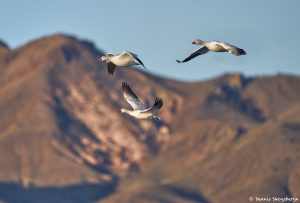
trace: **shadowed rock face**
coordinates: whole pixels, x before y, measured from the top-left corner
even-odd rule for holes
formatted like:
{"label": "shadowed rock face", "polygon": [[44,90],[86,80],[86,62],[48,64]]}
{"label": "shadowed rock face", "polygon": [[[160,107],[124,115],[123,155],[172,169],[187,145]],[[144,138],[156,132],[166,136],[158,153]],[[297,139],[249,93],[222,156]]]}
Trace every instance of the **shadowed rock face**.
{"label": "shadowed rock face", "polygon": [[[94,181],[109,181],[125,174],[130,170],[139,170],[147,158],[159,152],[171,135],[171,108],[176,109],[182,98],[180,94],[171,91],[159,84],[148,86],[142,85],[148,82],[154,84],[156,79],[147,79],[147,76],[134,70],[123,71],[119,69],[114,77],[107,74],[106,65],[100,63],[96,60],[102,55],[91,43],[62,35],[55,35],[39,39],[8,53],[9,62],[5,67],[0,77],[1,89],[0,113],[1,123],[1,138],[0,145],[9,148],[4,154],[11,154],[9,160],[4,163],[6,169],[2,170],[1,174],[6,181],[20,181],[25,184],[43,185],[56,182],[51,175],[54,169],[67,168],[64,163],[59,166],[55,166],[55,162],[68,162],[67,165],[75,166],[80,165],[84,172],[80,171],[74,178],[66,178],[64,173],[54,175],[60,179],[61,185],[89,179],[88,173],[94,174]],[[153,105],[155,96],[159,95],[164,98],[168,98],[163,114],[164,120],[159,122],[145,121],[137,121],[120,113],[119,109],[124,105],[128,106],[124,100],[121,91],[121,84],[123,80],[129,81],[141,98],[151,99],[144,102],[149,106]],[[55,160],[54,163],[48,164],[51,159]],[[14,171],[12,177],[7,175]],[[49,174],[46,178],[43,173]],[[44,145],[40,144],[43,139]],[[71,167],[73,171],[78,172]]]}
{"label": "shadowed rock face", "polygon": [[4,42],[0,40],[0,72],[2,67],[3,68],[5,65],[7,61],[7,58],[6,57],[10,50],[8,45]]}
{"label": "shadowed rock face", "polygon": [[1,48],[5,49],[9,49],[9,47],[4,41],[0,40],[0,48],[3,49]]}
{"label": "shadowed rock face", "polygon": [[207,108],[214,108],[214,106],[225,104],[229,107],[227,108],[232,108],[241,113],[245,115],[251,119],[258,122],[262,122],[266,120],[260,109],[255,105],[251,99],[252,98],[242,98],[241,90],[235,87],[229,86],[231,85],[224,83],[226,84],[221,84],[219,90],[209,95],[207,98],[205,105],[207,105]]}
{"label": "shadowed rock face", "polygon": [[[161,202],[247,202],[250,194],[284,194],[291,196],[297,194],[298,176],[294,164],[299,158],[299,147],[298,143],[300,95],[295,93],[300,89],[300,78],[293,76],[281,76],[254,78],[246,78],[239,74],[228,74],[206,82],[192,83],[175,81],[148,74],[132,69],[117,69],[113,77],[107,73],[106,64],[99,63],[97,59],[103,55],[92,43],[69,36],[53,35],[38,39],[12,51],[6,46],[0,46],[0,183],[0,200],[7,202],[39,202],[45,195],[50,202]],[[153,105],[155,95],[164,98],[164,106],[160,113],[163,121],[139,121],[120,113],[119,108],[130,108],[122,96],[121,87],[122,81],[127,81],[147,107]],[[83,193],[82,199],[72,194]],[[15,198],[16,194],[20,194],[20,198]]]}
{"label": "shadowed rock face", "polygon": [[63,187],[43,187],[37,188],[35,187],[25,188],[21,185],[13,183],[0,183],[0,199],[6,202],[11,203],[37,202],[51,203],[55,202],[60,203],[79,203],[84,202],[91,203],[102,199],[109,194],[114,191],[115,185],[114,183],[106,184],[98,185],[100,184],[85,184],[71,185]]}

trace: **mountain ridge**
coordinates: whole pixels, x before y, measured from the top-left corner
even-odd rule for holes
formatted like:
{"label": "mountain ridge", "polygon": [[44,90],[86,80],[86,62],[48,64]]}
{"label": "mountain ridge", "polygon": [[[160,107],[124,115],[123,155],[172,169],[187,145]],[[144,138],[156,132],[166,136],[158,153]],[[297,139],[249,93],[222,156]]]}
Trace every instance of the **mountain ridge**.
{"label": "mountain ridge", "polygon": [[[299,157],[298,148],[300,119],[297,113],[300,101],[300,95],[296,94],[300,86],[300,76],[280,75],[265,77],[246,77],[239,73],[227,74],[208,80],[196,82],[188,82],[169,79],[135,69],[118,69],[113,77],[107,73],[106,65],[96,60],[105,53],[96,48],[91,42],[60,34],[40,38],[15,49],[9,49],[0,56],[0,155],[0,201],[9,202],[24,202],[21,198],[30,199],[34,202],[40,202],[42,197],[39,193],[28,193],[18,199],[14,197],[17,192],[35,189],[48,192],[54,195],[53,199],[48,195],[49,202],[57,201],[66,202],[182,202],[247,202],[250,195],[279,195],[295,196],[299,195],[297,187],[300,183],[296,169],[296,164]],[[122,81],[127,81],[146,105],[152,105],[154,96],[163,97],[165,104],[161,111],[162,122],[138,121],[120,113],[119,108],[128,106],[122,95],[121,86]],[[72,192],[74,187],[83,192],[91,188],[93,192],[79,200],[68,194],[65,198],[59,191],[60,187]],[[110,189],[102,195],[97,194],[97,189],[102,190],[107,183]],[[274,188],[260,180],[263,176]],[[279,163],[272,157],[273,153],[279,158]],[[50,187],[56,190],[42,190]]]}

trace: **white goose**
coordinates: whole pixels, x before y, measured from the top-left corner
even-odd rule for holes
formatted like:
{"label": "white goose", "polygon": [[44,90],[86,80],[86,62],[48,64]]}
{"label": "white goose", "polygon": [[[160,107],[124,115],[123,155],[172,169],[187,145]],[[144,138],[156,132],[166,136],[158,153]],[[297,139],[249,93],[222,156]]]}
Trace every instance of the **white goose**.
{"label": "white goose", "polygon": [[200,55],[206,54],[208,51],[219,52],[229,52],[237,56],[242,55],[246,55],[246,52],[242,49],[227,43],[218,41],[212,41],[206,42],[199,39],[194,40],[191,44],[200,45],[204,46],[200,48],[195,51],[182,61],[176,60],[179,64],[180,63],[186,62]]}
{"label": "white goose", "polygon": [[116,67],[116,66],[121,67],[128,67],[136,65],[142,65],[146,70],[146,68],[142,62],[138,57],[137,55],[131,52],[127,51],[124,51],[120,54],[108,53],[104,56],[103,56],[98,60],[100,60],[107,63],[108,73],[112,75],[113,74]]}
{"label": "white goose", "polygon": [[160,117],[157,116],[158,110],[162,108],[163,104],[163,100],[161,98],[157,97],[156,98],[153,106],[149,108],[146,109],[145,107],[138,98],[135,94],[131,89],[129,85],[125,82],[123,82],[122,85],[123,95],[126,100],[131,106],[133,109],[134,110],[129,110],[122,108],[121,107],[121,112],[129,114],[129,115],[138,119],[151,119],[160,120]]}

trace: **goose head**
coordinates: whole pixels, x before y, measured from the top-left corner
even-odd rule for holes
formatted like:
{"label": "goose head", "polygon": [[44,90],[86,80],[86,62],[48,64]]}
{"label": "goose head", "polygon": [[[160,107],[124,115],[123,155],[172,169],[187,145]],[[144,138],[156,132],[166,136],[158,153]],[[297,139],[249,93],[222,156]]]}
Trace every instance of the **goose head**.
{"label": "goose head", "polygon": [[127,113],[127,109],[121,108],[120,111],[122,113]]}
{"label": "goose head", "polygon": [[193,41],[192,44],[199,45],[203,44],[205,42],[199,39],[197,39]]}
{"label": "goose head", "polygon": [[99,58],[99,61],[107,61],[107,56],[103,56]]}
{"label": "goose head", "polygon": [[99,58],[99,61],[108,62],[110,62],[110,58],[116,55],[113,53],[107,53],[106,55]]}

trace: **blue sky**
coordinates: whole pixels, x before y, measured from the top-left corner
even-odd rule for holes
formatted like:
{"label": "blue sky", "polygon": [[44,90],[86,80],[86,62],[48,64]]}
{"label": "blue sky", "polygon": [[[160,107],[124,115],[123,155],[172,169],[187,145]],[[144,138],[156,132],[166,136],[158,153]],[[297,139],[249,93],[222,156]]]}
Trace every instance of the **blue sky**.
{"label": "blue sky", "polygon": [[[187,80],[201,80],[213,77],[228,72],[241,72],[247,75],[270,75],[278,72],[300,74],[300,1],[294,0],[287,1],[281,0],[249,0],[245,1],[235,0],[203,1],[199,0],[179,1],[164,0],[166,1],[152,0],[103,1],[97,0],[84,1],[76,0],[56,0],[48,1],[32,0],[22,1],[12,0],[8,1],[0,0],[1,4],[0,9],[0,38],[14,48],[22,45],[35,38],[56,33],[65,33],[74,35],[82,39],[87,39],[95,43],[98,48],[105,51],[116,52],[127,50],[137,53],[150,72],[172,78]],[[236,45],[246,50],[248,55],[237,57],[227,53],[210,53],[196,58],[185,64],[177,64],[175,60],[184,58],[198,47],[190,43],[197,38],[208,40],[220,40]]]}

